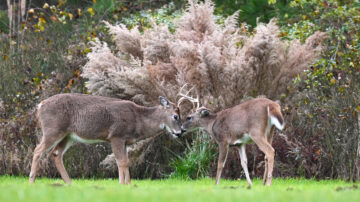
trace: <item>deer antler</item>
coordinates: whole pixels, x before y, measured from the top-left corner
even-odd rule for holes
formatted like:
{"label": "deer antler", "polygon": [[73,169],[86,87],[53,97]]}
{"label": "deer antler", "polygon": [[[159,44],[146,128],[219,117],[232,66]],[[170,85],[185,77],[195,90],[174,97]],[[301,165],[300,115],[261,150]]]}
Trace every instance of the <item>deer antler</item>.
{"label": "deer antler", "polygon": [[188,84],[187,83],[181,87],[179,91],[178,96],[182,97],[178,100],[178,102],[177,106],[179,107],[181,103],[185,100],[188,100],[193,104],[194,108],[196,103],[196,108],[197,110],[200,106],[199,95],[197,95],[197,98],[192,98],[194,97],[189,96],[189,93],[195,88],[193,87],[185,93],[182,93],[182,92]]}

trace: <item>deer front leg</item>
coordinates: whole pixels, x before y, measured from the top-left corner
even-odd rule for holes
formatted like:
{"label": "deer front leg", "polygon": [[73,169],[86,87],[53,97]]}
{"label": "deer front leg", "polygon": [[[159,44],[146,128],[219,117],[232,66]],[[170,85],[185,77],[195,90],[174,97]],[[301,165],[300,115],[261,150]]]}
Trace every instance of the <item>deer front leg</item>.
{"label": "deer front leg", "polygon": [[225,164],[227,157],[229,146],[227,143],[219,143],[219,156],[217,169],[216,180],[215,184],[218,185],[221,177],[222,170],[225,165]]}
{"label": "deer front leg", "polygon": [[126,149],[125,141],[118,138],[114,138],[110,140],[113,153],[114,153],[116,161],[118,167],[119,175],[119,183],[122,184],[129,184],[130,182],[129,166],[129,162]]}
{"label": "deer front leg", "polygon": [[240,157],[242,167],[245,173],[246,178],[247,180],[249,188],[250,187],[252,186],[252,183],[249,175],[247,163],[247,158],[245,149],[246,145],[244,144],[243,144],[238,148],[238,152]]}
{"label": "deer front leg", "polygon": [[125,182],[126,184],[130,184],[131,180],[130,178],[129,167],[129,162],[128,157],[126,154],[127,160],[126,161],[128,162],[127,165],[124,170],[125,178]]}

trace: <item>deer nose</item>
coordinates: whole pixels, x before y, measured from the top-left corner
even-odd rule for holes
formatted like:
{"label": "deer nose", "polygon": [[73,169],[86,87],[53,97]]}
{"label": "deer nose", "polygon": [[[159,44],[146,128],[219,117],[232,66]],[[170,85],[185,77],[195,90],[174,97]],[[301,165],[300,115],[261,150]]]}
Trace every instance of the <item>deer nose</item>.
{"label": "deer nose", "polygon": [[186,128],[185,130],[182,126],[181,129],[181,133],[182,133],[186,132]]}

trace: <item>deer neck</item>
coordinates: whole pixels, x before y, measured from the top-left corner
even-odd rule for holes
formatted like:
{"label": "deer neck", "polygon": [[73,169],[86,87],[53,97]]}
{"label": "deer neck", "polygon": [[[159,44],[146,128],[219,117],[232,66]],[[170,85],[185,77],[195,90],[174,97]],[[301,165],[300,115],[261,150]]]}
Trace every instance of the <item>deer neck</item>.
{"label": "deer neck", "polygon": [[217,114],[210,114],[209,116],[202,119],[200,123],[200,127],[201,127],[210,133],[212,131],[212,127],[215,120],[217,116]]}

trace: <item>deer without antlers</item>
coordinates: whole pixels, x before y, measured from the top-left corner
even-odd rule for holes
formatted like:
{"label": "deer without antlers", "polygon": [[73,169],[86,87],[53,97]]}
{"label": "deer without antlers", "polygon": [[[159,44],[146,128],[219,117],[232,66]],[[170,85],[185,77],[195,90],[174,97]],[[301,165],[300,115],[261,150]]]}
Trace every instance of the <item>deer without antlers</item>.
{"label": "deer without antlers", "polygon": [[79,94],[59,94],[42,101],[38,106],[37,112],[37,116],[43,135],[40,143],[35,149],[31,169],[29,182],[33,183],[35,180],[40,158],[43,153],[52,149],[51,153],[58,171],[65,182],[69,184],[72,183],[63,164],[63,156],[67,149],[75,142],[92,143],[106,141],[111,143],[112,150],[115,156],[118,168],[120,184],[130,184],[129,161],[127,154],[127,146],[143,139],[156,136],[166,130],[176,137],[181,134],[179,108],[165,98],[160,96],[160,106],[152,107],[146,107],[140,106],[132,102],[113,98]]}
{"label": "deer without antlers", "polygon": [[245,146],[247,143],[254,142],[259,147],[261,151],[265,153],[265,170],[263,180],[263,184],[271,185],[275,151],[271,144],[275,126],[278,130],[282,130],[285,126],[280,106],[277,103],[265,98],[256,98],[227,109],[223,110],[217,113],[213,113],[204,107],[197,108],[195,112],[187,117],[181,128],[184,131],[191,128],[200,127],[205,129],[215,140],[218,144],[219,148],[219,155],[216,178],[216,184],[219,183],[222,171],[225,164],[230,144],[238,147],[238,152],[241,160],[241,164],[246,176],[247,181],[249,186],[253,186],[252,185],[247,166],[247,159],[245,150]]}

